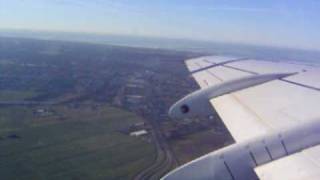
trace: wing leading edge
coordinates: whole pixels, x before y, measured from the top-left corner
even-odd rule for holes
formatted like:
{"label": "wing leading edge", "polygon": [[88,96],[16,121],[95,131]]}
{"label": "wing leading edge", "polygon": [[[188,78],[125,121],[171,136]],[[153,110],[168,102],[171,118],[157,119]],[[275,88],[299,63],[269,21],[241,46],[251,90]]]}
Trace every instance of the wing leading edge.
{"label": "wing leading edge", "polygon": [[[197,73],[193,75],[194,78],[200,86],[202,88],[227,82],[238,78],[260,74],[277,73],[284,73],[299,72],[296,75],[273,81],[215,98],[210,101],[236,141],[239,142],[276,130],[285,128],[289,125],[306,122],[320,117],[320,111],[318,111],[318,102],[320,102],[320,67],[310,67],[312,66],[277,62],[272,62],[253,60],[248,60],[230,63],[226,65],[217,66]],[[226,61],[235,57],[219,57],[214,56],[187,60],[186,63],[190,71]],[[246,130],[249,126],[251,131]]]}

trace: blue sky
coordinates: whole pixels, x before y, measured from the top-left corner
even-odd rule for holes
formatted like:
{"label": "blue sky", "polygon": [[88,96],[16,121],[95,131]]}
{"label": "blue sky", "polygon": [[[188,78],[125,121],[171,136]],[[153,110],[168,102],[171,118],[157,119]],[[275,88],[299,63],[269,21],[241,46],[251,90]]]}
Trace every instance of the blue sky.
{"label": "blue sky", "polygon": [[176,38],[182,38],[211,41],[234,42],[239,43],[280,46],[320,50],[320,1],[316,0],[261,0],[257,1],[249,0],[239,0],[237,1],[227,0],[134,0],[0,0],[0,29],[25,29],[63,31],[92,32],[111,34],[119,34]]}

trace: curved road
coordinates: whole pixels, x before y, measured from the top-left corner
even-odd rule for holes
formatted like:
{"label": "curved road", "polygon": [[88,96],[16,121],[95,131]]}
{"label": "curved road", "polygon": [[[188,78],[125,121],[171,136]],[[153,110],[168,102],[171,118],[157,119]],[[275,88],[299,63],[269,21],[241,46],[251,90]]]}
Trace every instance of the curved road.
{"label": "curved road", "polygon": [[135,176],[134,180],[159,180],[166,173],[173,168],[177,166],[177,162],[172,153],[170,148],[165,139],[163,136],[161,129],[159,128],[160,126],[156,121],[152,120],[148,121],[150,122],[152,129],[152,135],[156,146],[157,152],[157,156],[155,161],[153,165],[145,169]]}

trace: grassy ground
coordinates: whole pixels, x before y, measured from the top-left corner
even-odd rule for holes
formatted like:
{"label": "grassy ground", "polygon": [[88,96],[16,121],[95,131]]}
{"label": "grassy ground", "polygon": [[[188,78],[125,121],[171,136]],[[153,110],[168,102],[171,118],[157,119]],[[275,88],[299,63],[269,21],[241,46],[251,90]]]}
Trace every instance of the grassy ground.
{"label": "grassy ground", "polygon": [[213,151],[232,143],[232,139],[231,138],[228,134],[224,133],[220,133],[215,131],[213,129],[199,132],[186,136],[183,138],[170,141],[171,146],[175,155],[179,162],[179,164],[183,164],[199,157]]}
{"label": "grassy ground", "polygon": [[142,169],[151,164],[155,157],[155,149],[152,145],[141,140],[119,133],[118,130],[131,124],[143,120],[133,114],[108,106],[94,106],[85,105],[77,107],[57,106],[48,108],[48,113],[40,114],[34,112],[41,107],[20,107],[0,108],[0,169],[1,179],[39,179],[43,180],[48,179],[71,179],[75,180],[88,179],[129,179]]}
{"label": "grassy ground", "polygon": [[21,91],[4,90],[0,91],[0,101],[13,101],[26,100],[24,99],[35,97],[33,96],[38,95],[35,92],[31,91]]}

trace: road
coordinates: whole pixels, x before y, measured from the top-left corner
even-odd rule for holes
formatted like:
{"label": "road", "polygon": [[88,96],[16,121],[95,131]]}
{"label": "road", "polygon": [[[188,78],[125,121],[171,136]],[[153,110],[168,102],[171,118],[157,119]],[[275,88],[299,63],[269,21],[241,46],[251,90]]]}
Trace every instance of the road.
{"label": "road", "polygon": [[178,165],[177,161],[173,154],[169,145],[168,145],[160,127],[161,127],[159,121],[152,118],[145,118],[148,119],[152,129],[152,136],[157,150],[157,154],[156,159],[153,165],[145,169],[138,174],[137,175],[134,179],[135,180],[158,180],[170,170]]}

